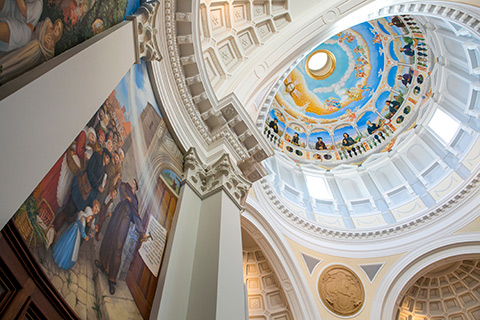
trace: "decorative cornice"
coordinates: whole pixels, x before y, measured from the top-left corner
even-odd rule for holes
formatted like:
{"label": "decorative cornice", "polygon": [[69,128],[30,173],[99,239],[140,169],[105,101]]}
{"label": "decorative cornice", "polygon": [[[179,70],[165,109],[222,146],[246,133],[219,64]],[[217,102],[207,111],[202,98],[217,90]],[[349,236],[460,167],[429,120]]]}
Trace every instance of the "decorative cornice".
{"label": "decorative cornice", "polygon": [[420,2],[412,1],[404,1],[392,5],[381,7],[374,11],[367,16],[369,20],[392,15],[400,15],[404,14],[430,16],[445,19],[456,23],[476,34],[478,37],[480,34],[480,23],[479,25],[480,14],[479,9],[475,7],[463,4],[444,1],[424,1]]}
{"label": "decorative cornice", "polygon": [[[232,158],[245,175],[252,182],[266,174],[259,162],[272,154],[263,136],[255,127],[240,103],[233,97],[221,102],[215,100],[214,94],[206,89],[201,81],[207,81],[200,48],[199,13],[200,9],[195,1],[182,3],[182,12],[176,12],[175,0],[165,0],[164,5],[164,20],[161,16],[155,20],[164,23],[165,50],[169,58],[168,68],[177,87],[183,108],[167,111],[167,117],[176,113],[185,114],[184,118],[192,121],[178,121],[177,128],[188,130],[209,148],[219,144],[223,141],[233,149]],[[397,14],[417,14],[444,18],[466,26],[470,30],[478,34],[480,26],[478,15],[471,7],[439,1],[424,2],[404,1],[385,7],[379,1],[368,8],[369,1],[363,1],[357,7],[370,19]],[[414,221],[374,231],[341,231],[324,228],[304,220],[291,212],[278,199],[274,202],[280,205],[279,210],[295,225],[304,227],[314,234],[343,239],[376,239],[397,234],[420,225],[426,225],[445,210],[435,211],[421,217]],[[329,16],[328,25],[334,25],[338,21],[352,18],[353,11],[347,10],[350,14]],[[263,124],[260,115],[259,122]],[[266,114],[266,110],[261,110]]]}
{"label": "decorative cornice", "polygon": [[[289,208],[282,198],[277,195],[274,189],[270,186],[271,182],[265,178],[261,180],[259,185],[263,190],[263,194],[268,201],[270,206],[291,225],[297,230],[301,230],[311,236],[342,240],[370,240],[395,238],[408,232],[412,233],[419,228],[425,228],[437,221],[446,217],[450,211],[460,209],[475,196],[476,192],[480,190],[479,181],[479,176],[473,176],[469,182],[465,183],[462,190],[452,197],[443,201],[437,207],[431,208],[422,215],[416,215],[412,220],[388,226],[375,230],[341,230],[325,227],[299,215]],[[478,8],[461,4],[442,1],[428,1],[420,3],[412,1],[396,1],[396,4],[385,6],[379,2],[371,6],[362,8],[368,20],[394,15],[408,14],[435,17],[455,22],[477,37],[480,37],[480,13]],[[266,116],[278,87],[276,85],[271,91],[262,107],[257,122],[258,128],[263,130]],[[282,79],[286,77],[295,66],[295,62],[284,72]]]}
{"label": "decorative cornice", "polygon": [[259,185],[261,188],[257,194],[263,193],[268,199],[267,203],[274,208],[275,211],[291,225],[302,230],[308,234],[315,237],[325,237],[340,240],[375,240],[392,238],[407,233],[405,232],[416,231],[433,223],[438,220],[447,216],[449,212],[458,210],[469,202],[480,190],[480,173],[461,189],[462,190],[439,206],[431,209],[422,216],[417,216],[416,219],[374,230],[368,230],[364,231],[358,230],[344,230],[329,228],[316,223],[300,216],[288,208],[283,199],[279,197],[275,191],[271,186],[271,182],[266,178],[261,179]]}
{"label": "decorative cornice", "polygon": [[155,25],[158,8],[158,2],[147,2],[143,1],[142,5],[137,10],[129,19],[134,20],[134,30],[136,37],[136,59],[138,64],[140,59],[147,61],[161,60],[162,58],[157,41],[158,30]]}
{"label": "decorative cornice", "polygon": [[230,160],[230,156],[225,154],[211,166],[207,166],[201,162],[195,149],[190,147],[184,158],[184,179],[202,199],[206,198],[220,190],[224,190],[241,210],[243,209],[248,192],[252,184],[239,174],[235,172],[234,167]]}
{"label": "decorative cornice", "polygon": [[[199,41],[198,18],[199,13],[193,7],[191,12],[176,12],[175,0],[166,0],[164,4],[165,19],[159,17],[155,20],[165,24],[166,48],[170,62],[171,74],[175,79],[183,108],[170,111],[172,115],[169,121],[177,121],[176,127],[191,130],[193,135],[198,137],[206,145],[213,148],[223,141],[232,148],[232,157],[247,179],[254,182],[267,173],[259,163],[273,153],[261,134],[257,131],[253,122],[237,99],[233,95],[221,101],[217,101],[205,88],[202,82],[202,65],[199,60],[202,54],[194,44]],[[175,113],[184,113],[188,123],[182,123],[180,118],[175,119]],[[164,106],[168,116],[170,116],[168,106]],[[193,2],[192,6],[199,5]],[[154,63],[153,68],[158,67]]]}

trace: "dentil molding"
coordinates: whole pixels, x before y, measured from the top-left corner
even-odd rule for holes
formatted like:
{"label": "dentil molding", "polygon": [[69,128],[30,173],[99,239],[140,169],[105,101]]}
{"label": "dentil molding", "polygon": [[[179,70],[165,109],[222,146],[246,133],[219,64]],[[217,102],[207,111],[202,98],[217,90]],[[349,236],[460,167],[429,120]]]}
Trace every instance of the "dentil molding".
{"label": "dentil molding", "polygon": [[402,223],[373,230],[340,230],[322,226],[306,218],[301,217],[290,209],[278,195],[267,178],[263,178],[260,182],[257,192],[262,193],[265,197],[269,199],[268,205],[274,208],[275,212],[291,225],[313,236],[328,237],[328,238],[348,240],[386,239],[405,234],[407,232],[417,232],[421,227],[426,227],[441,219],[447,217],[449,212],[459,210],[464,206],[469,212],[468,207],[469,202],[474,199],[480,190],[480,174],[474,178],[459,192],[446,201],[436,207],[429,210],[422,216],[410,221],[406,221]]}
{"label": "dentil molding", "polygon": [[231,95],[219,101],[206,88],[204,83],[209,81],[202,72],[202,55],[197,27],[199,15],[198,3],[188,1],[177,4],[175,0],[168,0],[164,2],[155,4],[154,19],[160,30],[157,35],[157,40],[161,45],[162,54],[166,57],[164,64],[151,63],[155,76],[153,80],[158,87],[164,85],[165,77],[171,78],[170,83],[175,85],[177,94],[166,94],[164,99],[175,99],[175,101],[165,101],[164,108],[168,118],[177,135],[186,135],[184,139],[180,138],[186,150],[193,145],[203,159],[209,158],[219,145],[225,145],[231,155],[231,160],[251,183],[258,180],[267,173],[260,162],[273,154],[273,151],[264,138],[256,129],[254,124],[245,109],[235,96]]}

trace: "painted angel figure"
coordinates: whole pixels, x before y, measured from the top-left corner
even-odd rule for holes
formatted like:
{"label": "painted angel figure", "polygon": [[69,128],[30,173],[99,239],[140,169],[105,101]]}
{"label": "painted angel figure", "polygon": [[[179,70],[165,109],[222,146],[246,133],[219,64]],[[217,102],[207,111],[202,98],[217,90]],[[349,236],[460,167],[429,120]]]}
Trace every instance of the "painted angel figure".
{"label": "painted angel figure", "polygon": [[327,109],[329,111],[336,111],[341,108],[341,105],[338,99],[334,98],[330,98],[325,100]]}

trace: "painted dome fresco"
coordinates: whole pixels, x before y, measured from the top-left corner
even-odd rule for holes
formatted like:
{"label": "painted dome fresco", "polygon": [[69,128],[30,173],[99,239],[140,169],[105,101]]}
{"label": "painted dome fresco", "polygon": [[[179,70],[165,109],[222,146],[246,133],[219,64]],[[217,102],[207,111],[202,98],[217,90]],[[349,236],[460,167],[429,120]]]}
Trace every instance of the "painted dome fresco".
{"label": "painted dome fresco", "polygon": [[277,84],[277,91],[271,105],[265,121],[264,133],[274,146],[290,156],[294,161],[302,163],[313,163],[323,167],[330,168],[343,163],[362,163],[370,154],[390,150],[394,145],[397,136],[414,126],[418,110],[425,102],[429,94],[428,74],[431,69],[432,59],[421,28],[411,16],[393,16],[365,22],[338,33],[315,48],[301,58],[298,62]]}
{"label": "painted dome fresco", "polygon": [[268,174],[255,191],[269,201],[267,208],[287,226],[311,236],[346,240],[355,238],[367,245],[382,238],[385,249],[391,245],[388,239],[408,238],[414,242],[418,230],[432,232],[445,227],[437,222],[453,225],[474,212],[460,200],[453,205],[452,199],[466,199],[470,191],[480,187],[477,183],[480,170],[480,102],[478,91],[470,82],[480,77],[471,73],[480,60],[477,36],[473,37],[475,45],[467,46],[457,41],[458,31],[469,34],[457,24],[423,15],[403,15],[378,18],[323,37],[324,41],[298,58],[277,81],[265,100],[256,125],[275,149],[275,155],[263,162]]}

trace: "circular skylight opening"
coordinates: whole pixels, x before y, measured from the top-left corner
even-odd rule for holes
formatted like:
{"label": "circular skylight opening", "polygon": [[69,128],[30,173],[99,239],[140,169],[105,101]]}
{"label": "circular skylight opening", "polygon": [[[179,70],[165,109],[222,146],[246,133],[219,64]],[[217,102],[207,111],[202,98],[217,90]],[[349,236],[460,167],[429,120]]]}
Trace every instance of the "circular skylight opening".
{"label": "circular skylight opening", "polygon": [[312,52],[308,57],[306,63],[306,70],[309,76],[317,80],[322,80],[328,77],[334,72],[336,64],[336,59],[332,52],[322,49]]}
{"label": "circular skylight opening", "polygon": [[327,53],[323,52],[318,52],[314,54],[313,54],[309,60],[308,63],[308,68],[313,71],[317,71],[321,69],[326,65],[328,61],[328,57]]}

